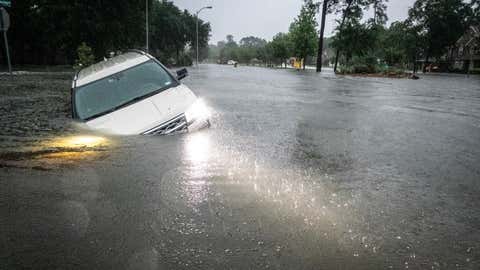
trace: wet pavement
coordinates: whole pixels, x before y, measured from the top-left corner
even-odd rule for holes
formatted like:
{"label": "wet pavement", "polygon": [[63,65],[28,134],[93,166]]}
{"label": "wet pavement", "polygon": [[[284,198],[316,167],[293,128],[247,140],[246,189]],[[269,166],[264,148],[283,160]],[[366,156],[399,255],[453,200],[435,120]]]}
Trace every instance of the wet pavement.
{"label": "wet pavement", "polygon": [[114,137],[91,133],[69,119],[70,75],[18,75],[13,80],[0,75],[0,240],[1,244],[0,269],[480,269],[480,77],[456,75],[427,75],[420,80],[337,77],[330,71],[320,75],[314,73],[246,67],[204,65],[197,69],[191,68],[186,84],[203,97],[213,112],[211,128],[195,133],[161,137]]}

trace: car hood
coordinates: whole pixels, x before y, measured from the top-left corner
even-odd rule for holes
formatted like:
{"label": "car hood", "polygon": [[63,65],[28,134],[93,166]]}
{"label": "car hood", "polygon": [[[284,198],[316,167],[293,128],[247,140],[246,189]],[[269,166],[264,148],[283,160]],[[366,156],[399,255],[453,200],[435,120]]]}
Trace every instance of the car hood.
{"label": "car hood", "polygon": [[138,135],[159,125],[170,120],[175,117],[182,114],[194,103],[197,98],[193,92],[184,85],[180,85],[169,89],[113,112],[86,122],[87,126],[93,129],[108,133],[120,135]]}

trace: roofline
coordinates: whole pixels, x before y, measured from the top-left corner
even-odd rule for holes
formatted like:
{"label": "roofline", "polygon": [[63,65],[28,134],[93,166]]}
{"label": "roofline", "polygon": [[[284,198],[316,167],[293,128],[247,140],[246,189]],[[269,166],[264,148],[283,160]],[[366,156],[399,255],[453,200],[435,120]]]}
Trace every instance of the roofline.
{"label": "roofline", "polygon": [[[124,52],[125,53],[132,52],[134,53],[138,53],[150,57],[148,58],[152,58],[153,57],[144,51],[139,49],[130,49]],[[75,84],[78,78],[79,73],[83,70],[89,67],[85,67],[81,69],[80,69],[75,72],[73,80]]]}
{"label": "roofline", "polygon": [[[130,49],[120,54],[120,55],[128,53],[136,53],[142,56],[144,56],[150,59],[155,59],[154,57],[141,50],[135,49]],[[76,88],[77,86],[78,76],[82,70],[86,69],[91,66],[88,66],[77,71],[74,76],[72,84],[72,89]],[[94,64],[101,63],[101,61],[96,63]]]}

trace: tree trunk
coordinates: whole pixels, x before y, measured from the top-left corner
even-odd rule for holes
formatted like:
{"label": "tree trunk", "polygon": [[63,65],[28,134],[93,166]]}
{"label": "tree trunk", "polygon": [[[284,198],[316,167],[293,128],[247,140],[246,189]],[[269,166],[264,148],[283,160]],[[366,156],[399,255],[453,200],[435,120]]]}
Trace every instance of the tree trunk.
{"label": "tree trunk", "polygon": [[317,63],[316,70],[317,72],[321,72],[322,68],[323,48],[324,35],[326,16],[328,4],[329,0],[324,0],[323,3],[322,15],[321,24],[320,35],[318,43]]}
{"label": "tree trunk", "polygon": [[415,56],[413,60],[413,74],[416,74],[417,70],[417,54],[415,51]]}
{"label": "tree trunk", "polygon": [[[177,64],[178,66],[180,62],[179,52],[179,48],[177,46],[176,50],[176,54]],[[183,66],[183,63],[182,64]]]}
{"label": "tree trunk", "polygon": [[429,54],[427,53],[424,63],[423,68],[423,73],[427,72],[426,71],[428,61],[429,63],[429,58],[430,58]]}
{"label": "tree trunk", "polygon": [[[345,10],[344,9],[342,20],[340,26],[340,32],[342,31],[346,18],[350,10],[351,4],[352,4],[354,0],[349,0],[348,4]],[[335,62],[334,71],[335,72],[337,71],[338,61],[339,56],[340,52],[341,51],[337,49],[336,52]]]}
{"label": "tree trunk", "polygon": [[340,52],[341,51],[337,49],[336,51],[335,62],[334,66],[334,70],[335,74],[337,72],[338,60]]}

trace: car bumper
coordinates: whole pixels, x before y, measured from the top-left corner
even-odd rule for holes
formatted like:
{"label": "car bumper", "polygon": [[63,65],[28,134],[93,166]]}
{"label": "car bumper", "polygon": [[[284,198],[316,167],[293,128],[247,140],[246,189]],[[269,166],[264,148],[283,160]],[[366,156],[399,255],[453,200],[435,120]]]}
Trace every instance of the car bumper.
{"label": "car bumper", "polygon": [[198,119],[188,122],[184,113],[158,126],[147,131],[142,133],[142,135],[169,135],[181,133],[185,133],[190,131],[194,131],[209,127],[210,127],[210,121],[207,119]]}

